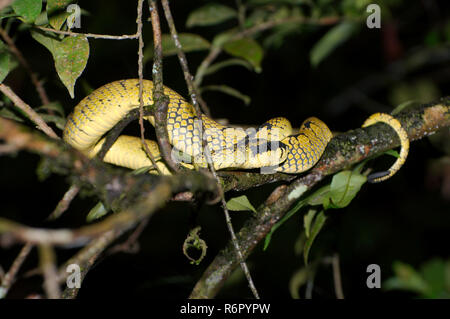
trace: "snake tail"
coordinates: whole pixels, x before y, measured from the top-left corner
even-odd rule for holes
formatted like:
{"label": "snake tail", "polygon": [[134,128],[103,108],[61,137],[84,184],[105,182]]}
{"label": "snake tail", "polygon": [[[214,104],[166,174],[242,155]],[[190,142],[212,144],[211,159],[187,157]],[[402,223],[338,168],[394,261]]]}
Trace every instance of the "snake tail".
{"label": "snake tail", "polygon": [[369,183],[375,183],[380,182],[386,180],[394,175],[402,166],[405,162],[408,155],[409,149],[409,142],[408,135],[405,129],[402,127],[400,122],[392,116],[388,114],[384,113],[375,113],[368,117],[362,126],[362,127],[366,127],[374,124],[378,122],[382,122],[385,123],[394,129],[400,140],[401,148],[399,156],[392,166],[386,171],[377,172],[370,174],[367,178]]}

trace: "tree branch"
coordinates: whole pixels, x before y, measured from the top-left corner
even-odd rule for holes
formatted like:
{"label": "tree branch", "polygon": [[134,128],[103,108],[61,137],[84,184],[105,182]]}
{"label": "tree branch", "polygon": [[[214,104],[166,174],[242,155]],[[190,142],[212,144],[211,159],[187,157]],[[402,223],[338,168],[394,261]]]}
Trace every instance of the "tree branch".
{"label": "tree branch", "polygon": [[60,139],[56,134],[38,114],[27,104],[18,96],[11,90],[11,88],[4,84],[0,84],[0,91],[13,101],[14,105],[15,105],[29,116],[30,120],[34,122],[40,130],[41,130],[49,136],[56,139]]}

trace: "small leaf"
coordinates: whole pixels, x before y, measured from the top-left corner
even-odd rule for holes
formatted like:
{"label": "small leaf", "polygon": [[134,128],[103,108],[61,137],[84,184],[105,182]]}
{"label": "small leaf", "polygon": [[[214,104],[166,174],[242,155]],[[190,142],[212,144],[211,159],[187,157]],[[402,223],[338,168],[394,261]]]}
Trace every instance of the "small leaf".
{"label": "small leaf", "polygon": [[234,211],[252,211],[256,213],[256,210],[245,195],[244,195],[232,198],[228,201],[227,200],[226,206],[229,210]]}
{"label": "small leaf", "polygon": [[270,231],[266,236],[263,249],[265,251],[270,243],[273,233],[285,222],[293,215],[302,207],[306,204],[306,200],[299,200],[292,209],[291,209],[286,213],[284,217],[273,226],[272,227]]}
{"label": "small leaf", "polygon": [[393,268],[395,276],[390,278],[383,283],[383,289],[388,290],[392,290],[396,289],[405,290],[416,292],[425,295],[429,291],[429,287],[421,275],[411,266],[407,264],[398,261],[393,263]]}
{"label": "small leaf", "polygon": [[399,158],[400,156],[398,152],[394,150],[389,150],[385,152],[385,154],[390,155],[394,157]]}
{"label": "small leaf", "polygon": [[35,110],[38,111],[42,110],[49,111],[53,111],[57,113],[62,117],[65,117],[65,113],[62,105],[58,102],[52,102],[50,103],[39,107]]}
{"label": "small leaf", "polygon": [[305,234],[308,239],[310,236],[310,232],[311,224],[317,212],[317,210],[315,209],[310,209],[306,215],[304,215],[304,222]]}
{"label": "small leaf", "polygon": [[11,61],[11,57],[9,53],[5,44],[1,41],[0,42],[0,84],[4,80],[11,70],[11,65],[12,65]]}
{"label": "small leaf", "polygon": [[24,120],[20,117],[18,116],[12,111],[7,108],[4,108],[0,109],[0,117],[1,117],[17,121],[18,122],[24,122]]}
{"label": "small leaf", "polygon": [[54,56],[56,69],[61,80],[67,88],[71,97],[74,98],[74,87],[76,81],[83,71],[86,66],[89,55],[89,42],[85,36],[71,36],[63,39],[57,47],[56,55]]}
{"label": "small leaf", "polygon": [[67,11],[67,6],[73,2],[75,0],[48,0],[47,3],[47,11],[48,19],[50,24],[54,29],[59,30],[67,18],[69,16],[73,13]]}
{"label": "small leaf", "polygon": [[356,29],[356,25],[351,22],[343,22],[331,28],[316,44],[315,44],[311,51],[310,55],[311,65],[316,66],[325,58],[335,49],[344,42],[353,34]]}
{"label": "small leaf", "polygon": [[244,38],[224,43],[224,50],[228,53],[236,57],[239,57],[244,59],[251,63],[257,73],[261,72],[261,63],[263,56],[264,52],[261,46],[254,40],[250,38]]}
{"label": "small leaf", "polygon": [[233,29],[220,33],[214,37],[212,42],[212,46],[220,48],[233,37],[236,33],[237,29],[233,28]]}
{"label": "small leaf", "polygon": [[309,196],[308,197],[308,204],[312,206],[321,205],[323,204],[325,198],[331,196],[329,195],[330,191],[330,185],[326,185],[322,187]]}
{"label": "small leaf", "polygon": [[289,282],[289,290],[292,298],[295,299],[300,299],[299,289],[308,281],[309,273],[308,267],[304,267],[296,271],[292,276]]}
{"label": "small leaf", "polygon": [[421,267],[421,272],[424,279],[430,288],[430,293],[429,297],[434,298],[439,298],[445,291],[445,264],[443,260],[436,258],[428,261],[423,265]]}
{"label": "small leaf", "polygon": [[55,63],[56,70],[61,80],[68,90],[71,97],[74,98],[74,86],[76,81],[83,71],[87,63],[89,55],[89,43],[86,37],[81,35],[65,37],[62,41],[44,33],[36,31],[32,31],[32,37],[47,48],[52,53]]}
{"label": "small leaf", "polygon": [[[207,40],[200,36],[195,34],[187,33],[179,33],[178,37],[184,53],[196,51],[206,50],[210,48],[210,44]],[[169,34],[162,34],[161,41],[163,53],[164,56],[168,56],[172,55],[177,54],[177,49],[171,35]],[[144,63],[152,59],[154,52],[153,46],[149,46],[144,53]]]}
{"label": "small leaf", "polygon": [[131,174],[132,175],[139,175],[148,173],[153,167],[154,166],[145,166],[140,168],[139,168],[132,171]]}
{"label": "small leaf", "polygon": [[359,191],[361,187],[367,180],[366,176],[360,174],[354,171],[345,170],[338,173],[334,175],[331,183],[330,192],[330,196],[332,203],[332,208],[342,208],[347,206],[356,195]]}
{"label": "small leaf", "polygon": [[304,260],[305,264],[308,264],[308,258],[311,247],[315,239],[323,227],[327,218],[323,210],[317,215],[317,216],[314,221],[314,224],[311,230],[311,233],[305,244],[304,253]]}
{"label": "small leaf", "polygon": [[29,23],[33,23],[40,13],[42,8],[42,0],[15,0],[12,5],[12,6],[14,10],[18,15],[22,16],[25,22]]}
{"label": "small leaf", "polygon": [[414,100],[411,100],[404,102],[400,104],[396,107],[394,109],[391,113],[393,115],[395,115],[406,109],[411,108],[415,106],[418,106],[420,103]]}
{"label": "small leaf", "polygon": [[237,16],[237,14],[235,10],[227,6],[215,3],[210,3],[191,12],[188,17],[186,24],[188,28],[195,26],[205,26],[218,24]]}
{"label": "small leaf", "polygon": [[245,95],[237,90],[233,88],[226,85],[209,85],[211,86],[206,86],[201,89],[202,92],[207,91],[219,91],[237,98],[242,100],[246,105],[250,105],[251,99],[249,96]]}
{"label": "small leaf", "polygon": [[40,114],[40,115],[46,123],[54,123],[59,129],[64,130],[66,121],[66,119],[60,116],[48,114]]}
{"label": "small leaf", "polygon": [[108,213],[109,210],[105,208],[102,202],[98,202],[89,212],[86,218],[86,221],[89,223],[94,221],[104,216]]}
{"label": "small leaf", "polygon": [[248,62],[246,60],[240,59],[234,58],[236,59],[230,59],[226,60],[213,64],[206,69],[203,75],[207,75],[212,74],[218,71],[223,68],[230,66],[242,66],[250,70],[252,69],[252,65]]}

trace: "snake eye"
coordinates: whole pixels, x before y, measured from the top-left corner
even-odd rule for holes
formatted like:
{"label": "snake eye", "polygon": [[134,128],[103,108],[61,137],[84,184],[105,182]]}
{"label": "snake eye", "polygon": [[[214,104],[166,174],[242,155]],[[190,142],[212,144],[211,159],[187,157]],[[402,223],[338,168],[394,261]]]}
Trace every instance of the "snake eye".
{"label": "snake eye", "polygon": [[287,145],[281,142],[280,141],[280,145],[279,146],[281,162],[284,162],[286,160],[288,153],[288,149]]}

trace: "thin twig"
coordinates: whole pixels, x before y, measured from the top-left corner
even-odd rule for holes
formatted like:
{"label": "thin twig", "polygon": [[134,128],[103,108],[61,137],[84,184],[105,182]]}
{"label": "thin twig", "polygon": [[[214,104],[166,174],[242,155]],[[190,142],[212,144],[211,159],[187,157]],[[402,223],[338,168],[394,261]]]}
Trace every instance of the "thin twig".
{"label": "thin twig", "polygon": [[12,0],[0,0],[0,10],[2,10],[8,6],[14,1]]}
{"label": "thin twig", "polygon": [[112,35],[97,34],[87,33],[78,33],[70,31],[66,31],[58,30],[53,29],[44,27],[35,27],[38,29],[58,34],[73,36],[84,36],[90,38],[100,39],[117,40],[137,39],[139,35],[138,33],[130,35],[116,35],[118,36]]}
{"label": "thin twig", "polygon": [[49,136],[56,139],[60,139],[56,134],[39,115],[36,111],[35,111],[19,97],[12,91],[10,87],[2,83],[0,86],[0,91],[4,93],[8,97],[12,100],[12,101],[17,107],[28,115],[31,121],[35,123],[37,127]]}
{"label": "thin twig", "polygon": [[125,242],[116,245],[110,249],[109,249],[107,253],[109,254],[113,254],[118,252],[135,253],[139,250],[139,246],[138,239],[139,237],[142,233],[147,225],[149,221],[149,218],[146,218],[140,222],[136,228],[128,238]]}
{"label": "thin twig", "polygon": [[331,259],[331,263],[333,271],[333,277],[335,292],[337,300],[338,299],[344,299],[344,295],[342,285],[339,260],[339,256],[336,252]]}
{"label": "thin twig", "polygon": [[11,266],[9,270],[5,275],[1,283],[0,290],[0,299],[4,298],[7,294],[11,286],[14,282],[17,274],[21,266],[33,247],[33,245],[29,243],[26,243],[22,248],[18,255]]}
{"label": "thin twig", "polygon": [[[235,250],[242,269],[247,279],[250,288],[255,298],[259,300],[259,295],[253,281],[249,270],[241,252],[238,241],[235,234],[229,212],[227,208],[223,189],[220,182],[211,159],[208,146],[204,140],[204,151],[205,149],[207,163],[212,174],[217,182],[220,197],[228,229],[230,233]],[[175,25],[172,16],[168,0],[162,0],[162,3],[166,19],[169,25],[170,30],[177,49],[177,53],[184,75],[195,111],[196,111],[196,116],[201,119],[201,113],[197,103],[198,103],[197,99],[201,97],[197,92],[196,86],[193,82],[193,78],[189,71],[187,60],[183,51],[182,46],[179,40]]]}
{"label": "thin twig", "polygon": [[[67,267],[72,264],[79,265],[81,270],[80,277],[80,285],[89,271],[98,259],[100,256],[111,243],[123,234],[123,230],[113,230],[104,233],[104,234],[93,240],[82,249],[59,268],[58,273],[58,279],[61,284],[68,276]],[[62,298],[67,299],[73,299],[77,297],[80,288],[75,287],[71,288],[67,287],[62,294]]]}
{"label": "thin twig", "polygon": [[[168,23],[170,29],[171,35],[177,49],[177,54],[184,76],[186,82],[188,86],[189,95],[194,104],[199,103],[203,112],[209,117],[211,117],[210,111],[206,103],[202,98],[198,91],[197,87],[193,81],[193,76],[189,73],[188,63],[177,33],[175,25],[171,12],[168,0],[163,0],[162,3],[166,19]],[[197,115],[200,117],[200,113],[198,111]]]}
{"label": "thin twig", "polygon": [[161,175],[162,173],[158,166],[157,167],[156,161],[153,155],[150,151],[144,136],[145,136],[145,131],[143,119],[144,113],[144,104],[142,96],[143,94],[143,49],[144,45],[142,31],[142,20],[143,0],[139,0],[137,8],[137,31],[139,43],[138,52],[138,66],[139,88],[139,118],[140,132],[141,142],[148,157],[152,163],[154,169]]}
{"label": "thin twig", "polygon": [[70,187],[66,192],[63,197],[59,202],[53,212],[49,215],[48,220],[54,220],[60,217],[68,208],[71,202],[76,196],[78,193],[80,189],[77,185],[74,184],[70,186]]}
{"label": "thin twig", "polygon": [[4,29],[0,27],[0,34],[3,39],[7,43],[10,50],[17,58],[20,64],[22,65],[29,75],[31,80],[33,83],[40,97],[42,104],[45,105],[49,104],[50,102],[41,81],[40,82],[38,78],[31,68],[28,62],[20,51],[16,46],[14,42],[8,34]]}
{"label": "thin twig", "polygon": [[52,299],[56,299],[60,298],[61,293],[58,281],[58,277],[56,263],[56,259],[53,247],[49,245],[39,245],[38,247],[40,263],[41,270],[44,277],[44,289],[48,298]]}
{"label": "thin twig", "polygon": [[16,146],[7,144],[0,144],[0,155],[13,153],[17,152],[18,148]]}
{"label": "thin twig", "polygon": [[167,129],[167,112],[169,100],[167,96],[164,95],[162,58],[163,56],[160,24],[158,10],[156,1],[152,0],[149,0],[149,8],[153,33],[154,49],[154,60],[152,72],[153,78],[153,100],[156,107],[154,118],[155,118],[155,129],[159,147],[162,155],[166,163],[172,171],[179,171],[179,167],[172,159],[172,148],[169,139]]}

